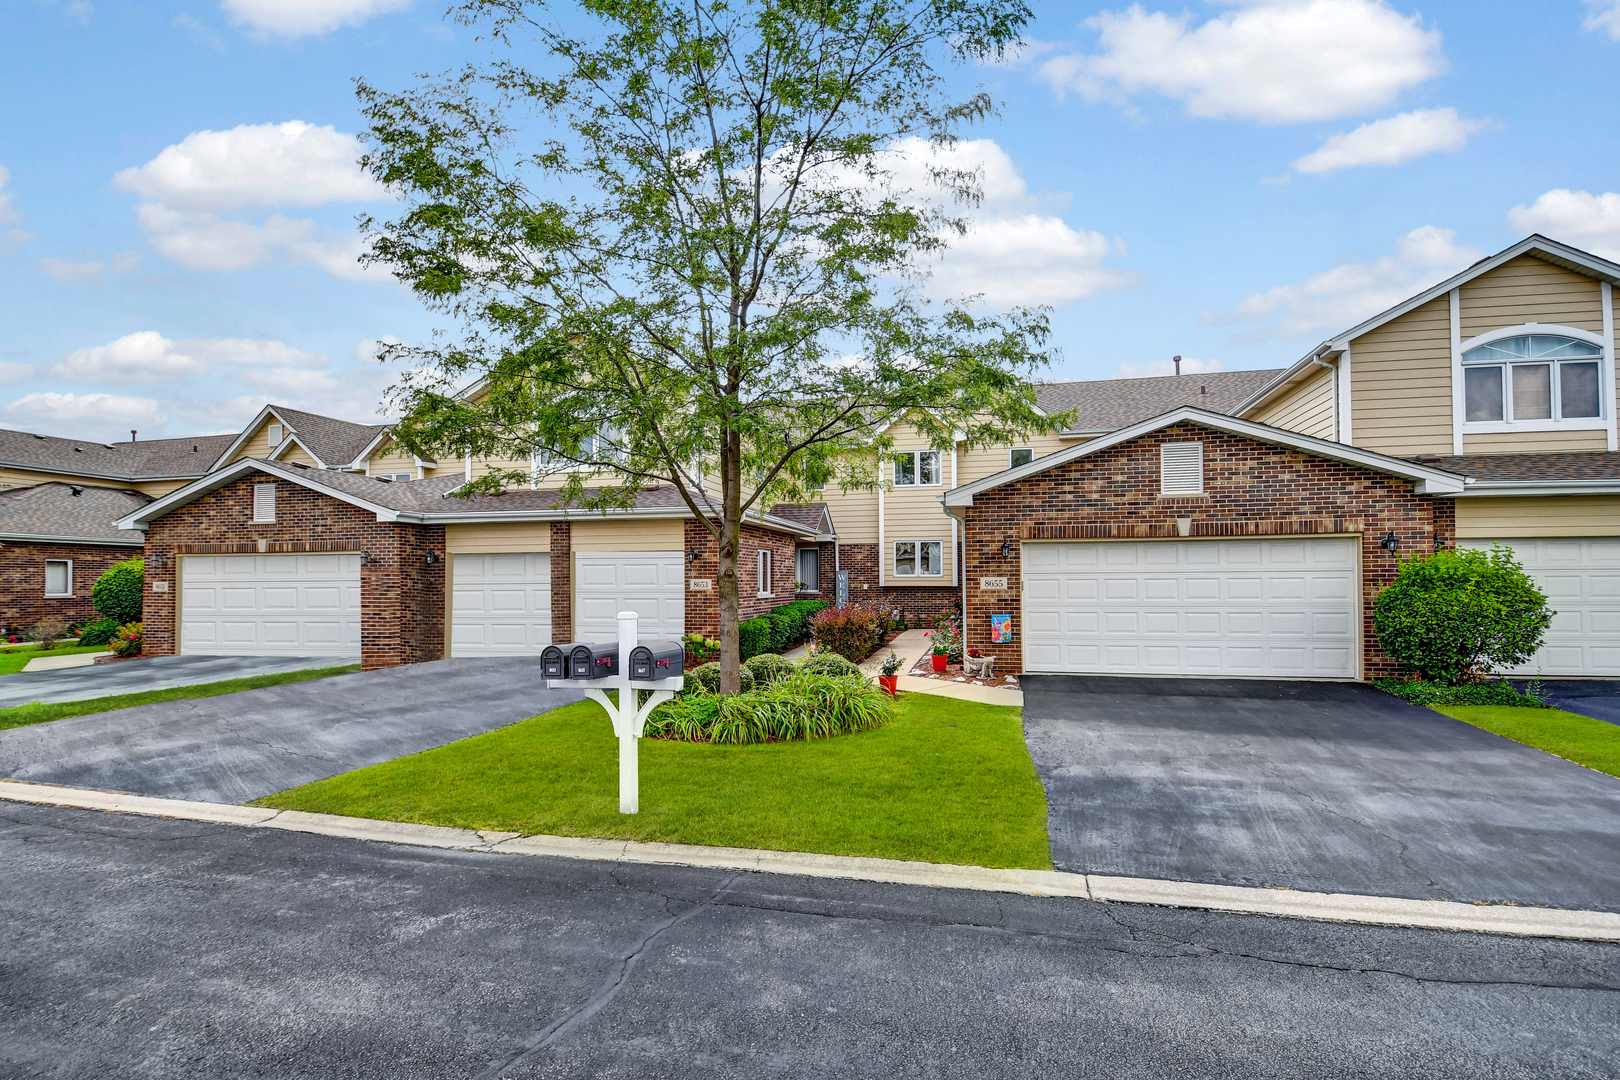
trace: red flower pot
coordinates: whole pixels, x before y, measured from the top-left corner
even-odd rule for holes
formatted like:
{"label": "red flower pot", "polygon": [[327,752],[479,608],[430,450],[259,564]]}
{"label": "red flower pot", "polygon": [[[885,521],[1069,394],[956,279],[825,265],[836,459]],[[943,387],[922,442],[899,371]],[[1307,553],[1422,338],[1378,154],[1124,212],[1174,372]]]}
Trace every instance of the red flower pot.
{"label": "red flower pot", "polygon": [[931,657],[933,671],[942,673],[946,671],[948,660],[948,655],[942,654],[934,654]]}
{"label": "red flower pot", "polygon": [[898,675],[879,675],[878,680],[881,687],[884,691],[892,696],[897,696],[897,683]]}

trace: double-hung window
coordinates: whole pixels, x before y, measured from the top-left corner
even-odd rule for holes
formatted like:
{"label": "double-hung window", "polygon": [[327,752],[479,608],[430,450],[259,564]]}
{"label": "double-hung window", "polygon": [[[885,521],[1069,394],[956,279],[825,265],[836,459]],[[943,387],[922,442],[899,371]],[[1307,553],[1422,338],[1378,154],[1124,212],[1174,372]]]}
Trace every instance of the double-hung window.
{"label": "double-hung window", "polygon": [[1466,424],[1539,424],[1596,420],[1602,416],[1602,348],[1596,344],[1562,335],[1530,334],[1497,340],[1470,350],[1462,355]]}
{"label": "double-hung window", "polygon": [[50,597],[72,597],[73,591],[72,560],[47,559],[45,563],[45,596]]}
{"label": "double-hung window", "polygon": [[943,576],[942,554],[942,541],[896,541],[894,545],[893,577]]}
{"label": "double-hung window", "polygon": [[811,592],[819,591],[819,567],[820,553],[818,548],[799,548],[796,552],[796,578],[799,583],[800,591]]}
{"label": "double-hung window", "polygon": [[937,485],[942,483],[940,465],[940,450],[924,450],[920,451],[898,453],[894,458],[893,484],[898,487],[905,486],[922,486]]}
{"label": "double-hung window", "polygon": [[1021,447],[1009,449],[1009,467],[1017,467],[1032,462],[1034,455],[1033,448]]}

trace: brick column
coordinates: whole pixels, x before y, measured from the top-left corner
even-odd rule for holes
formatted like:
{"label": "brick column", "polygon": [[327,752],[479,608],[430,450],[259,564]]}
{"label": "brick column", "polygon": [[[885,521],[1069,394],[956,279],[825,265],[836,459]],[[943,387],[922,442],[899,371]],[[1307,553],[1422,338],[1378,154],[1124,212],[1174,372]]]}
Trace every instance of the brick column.
{"label": "brick column", "polygon": [[573,608],[572,599],[571,525],[567,522],[553,522],[550,527],[550,557],[552,636],[554,643],[565,643],[573,640],[572,623]]}

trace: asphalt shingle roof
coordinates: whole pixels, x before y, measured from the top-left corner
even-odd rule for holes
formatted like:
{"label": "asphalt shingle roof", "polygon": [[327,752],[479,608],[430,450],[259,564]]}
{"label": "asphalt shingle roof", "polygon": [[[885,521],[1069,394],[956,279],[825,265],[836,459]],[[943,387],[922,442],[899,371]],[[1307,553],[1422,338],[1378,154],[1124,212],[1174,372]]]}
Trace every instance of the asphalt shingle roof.
{"label": "asphalt shingle roof", "polygon": [[1074,431],[1113,431],[1184,406],[1193,406],[1217,413],[1228,413],[1280,374],[1280,369],[1124,379],[1096,380],[1041,384],[1036,387],[1037,404],[1046,412],[1054,414],[1074,409],[1077,414],[1068,429]]}
{"label": "asphalt shingle roof", "polygon": [[113,522],[151,501],[149,497],[135,491],[58,482],[49,482],[0,492],[0,536],[68,537],[87,540],[145,540],[141,531],[115,529]]}
{"label": "asphalt shingle roof", "polygon": [[167,478],[202,476],[212,463],[238,437],[230,434],[107,444],[0,429],[0,465],[107,477],[112,479]]}
{"label": "asphalt shingle roof", "polygon": [[375,438],[390,426],[385,424],[360,424],[273,405],[272,410],[286,422],[300,441],[324,464],[335,467],[349,465]]}
{"label": "asphalt shingle roof", "polygon": [[1589,452],[1537,453],[1490,455],[1421,455],[1411,460],[1468,476],[1480,481],[1540,481],[1620,479],[1620,452]]}

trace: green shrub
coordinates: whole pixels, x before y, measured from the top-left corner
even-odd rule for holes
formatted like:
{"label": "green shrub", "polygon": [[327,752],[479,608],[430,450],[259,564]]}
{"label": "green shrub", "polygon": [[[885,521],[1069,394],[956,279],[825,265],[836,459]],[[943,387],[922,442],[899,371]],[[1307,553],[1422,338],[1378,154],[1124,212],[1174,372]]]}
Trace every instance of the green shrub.
{"label": "green shrub", "polygon": [[1379,595],[1375,607],[1374,630],[1384,651],[1427,681],[1451,685],[1473,680],[1486,671],[1527,662],[1538,648],[1553,613],[1546,607],[1546,598],[1514,559],[1511,551],[1498,545],[1489,552],[1474,550],[1443,550],[1403,561],[1394,582]]}
{"label": "green shrub", "polygon": [[756,655],[771,651],[771,623],[768,617],[759,617],[742,621],[739,625],[739,657],[744,661]]}
{"label": "green shrub", "polygon": [[797,667],[800,672],[833,677],[842,677],[860,675],[860,668],[843,657],[831,652],[818,652],[806,658]]}
{"label": "green shrub", "polygon": [[855,663],[862,661],[882,643],[883,630],[888,624],[887,617],[874,603],[858,602],[842,607],[830,607],[814,615],[812,625],[818,648],[832,651]]}
{"label": "green shrub", "polygon": [[733,696],[705,694],[685,695],[657,708],[649,718],[644,734],[662,738],[736,745],[825,738],[873,729],[886,723],[893,715],[893,701],[865,679],[857,677],[830,677],[800,671],[750,692]]}
{"label": "green shrub", "polygon": [[772,610],[767,615],[771,622],[771,651],[780,652],[809,639],[811,632],[811,619],[818,612],[830,606],[829,602],[817,600],[801,600],[792,602]]}
{"label": "green shrub", "polygon": [[[716,662],[708,662],[686,673],[686,690],[693,692],[702,692],[710,694],[720,694],[720,664]],[[754,688],[754,676],[745,664],[740,670],[742,692],[746,692]]]}
{"label": "green shrub", "polygon": [[85,646],[105,645],[111,642],[120,624],[116,619],[106,618],[85,624],[79,636],[79,644]]}
{"label": "green shrub", "polygon": [[762,686],[793,674],[793,661],[771,652],[766,652],[750,658],[742,665],[754,674],[754,686]]}
{"label": "green shrub", "polygon": [[112,640],[112,652],[121,657],[131,657],[139,655],[143,646],[143,625],[139,622],[130,622],[118,628]]}
{"label": "green shrub", "polygon": [[100,577],[91,590],[92,603],[98,612],[118,625],[140,621],[143,613],[144,581],[144,566],[142,558],[134,558],[113,564]]}
{"label": "green shrub", "polygon": [[1373,680],[1373,684],[1384,691],[1426,707],[1443,706],[1495,705],[1534,708],[1552,708],[1539,695],[1539,680],[1532,682],[1525,692],[1521,692],[1505,680],[1491,680],[1453,685],[1385,677]]}

